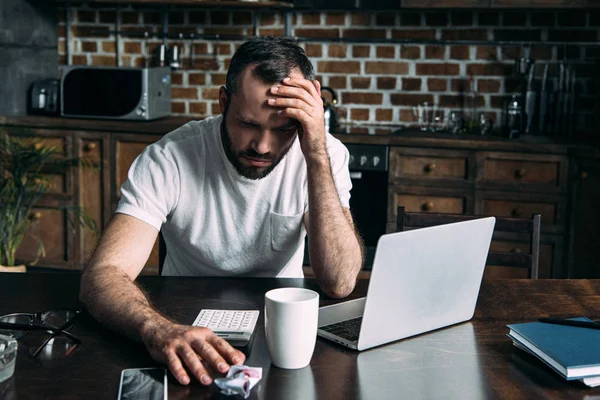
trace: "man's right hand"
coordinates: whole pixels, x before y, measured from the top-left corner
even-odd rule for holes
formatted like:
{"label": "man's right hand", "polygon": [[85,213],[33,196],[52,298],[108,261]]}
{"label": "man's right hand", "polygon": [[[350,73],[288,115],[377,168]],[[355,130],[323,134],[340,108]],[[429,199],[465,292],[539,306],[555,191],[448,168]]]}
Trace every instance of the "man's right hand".
{"label": "man's right hand", "polygon": [[169,322],[165,322],[148,328],[142,333],[141,338],[154,360],[166,364],[171,372],[181,384],[186,385],[190,382],[188,371],[199,381],[206,386],[212,383],[212,379],[206,367],[225,374],[229,369],[231,364],[243,364],[245,357],[243,353],[235,349],[226,341],[207,328],[182,325]]}

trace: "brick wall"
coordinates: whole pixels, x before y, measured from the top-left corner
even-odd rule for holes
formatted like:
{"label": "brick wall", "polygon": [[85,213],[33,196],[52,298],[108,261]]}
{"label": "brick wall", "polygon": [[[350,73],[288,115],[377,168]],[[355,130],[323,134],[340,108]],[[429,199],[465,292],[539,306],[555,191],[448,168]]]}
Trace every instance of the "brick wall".
{"label": "brick wall", "polygon": [[[466,94],[469,76],[473,76],[476,90],[475,103],[479,110],[499,121],[508,94],[519,91],[521,82],[513,77],[514,57],[529,56],[536,60],[538,77],[542,77],[543,63],[550,63],[550,75],[556,80],[559,60],[568,59],[574,66],[578,76],[577,89],[578,131],[589,131],[595,126],[596,95],[593,82],[596,78],[600,47],[568,45],[574,41],[600,41],[600,13],[579,11],[402,11],[398,12],[295,12],[291,20],[292,34],[299,37],[324,38],[356,38],[355,43],[317,42],[300,42],[315,65],[320,80],[337,91],[340,101],[339,108],[341,120],[366,123],[411,125],[415,123],[412,107],[423,102],[460,111],[470,108],[471,100]],[[114,28],[118,17],[121,31],[140,32],[162,32],[162,19],[160,12],[150,9],[121,9],[118,13],[112,8],[73,7],[67,10],[71,26],[68,56],[66,51],[64,13],[59,17],[59,64],[116,65]],[[188,40],[168,40],[169,45],[177,44],[181,50],[183,68],[173,73],[173,113],[202,117],[219,112],[217,97],[219,86],[224,84],[228,63],[239,42]],[[277,11],[175,9],[168,13],[168,29],[171,34],[183,33],[249,35],[282,35],[284,31],[284,14]],[[119,36],[121,66],[154,65],[153,57],[161,41],[155,38],[141,39],[132,35]],[[413,43],[389,44],[380,39],[396,39],[491,40],[503,41],[520,40],[535,41],[535,46],[434,45]],[[566,44],[550,46],[543,43],[548,40],[562,41]],[[365,38],[378,40],[364,42]]]}

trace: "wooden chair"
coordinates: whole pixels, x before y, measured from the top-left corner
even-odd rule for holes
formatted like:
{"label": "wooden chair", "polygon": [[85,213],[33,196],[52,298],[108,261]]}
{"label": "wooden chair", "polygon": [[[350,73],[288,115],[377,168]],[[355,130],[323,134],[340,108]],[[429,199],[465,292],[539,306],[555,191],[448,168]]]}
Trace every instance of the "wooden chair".
{"label": "wooden chair", "polygon": [[[528,234],[530,242],[530,253],[504,252],[494,252],[490,250],[486,263],[487,266],[494,266],[524,268],[529,269],[529,277],[532,279],[538,279],[540,237],[541,214],[533,214],[531,219],[508,218],[504,217],[496,217],[496,221],[494,231],[494,237],[501,233],[511,233]],[[417,212],[406,212],[404,206],[399,206],[397,210],[397,231],[401,231],[469,220],[480,218],[483,216]]]}

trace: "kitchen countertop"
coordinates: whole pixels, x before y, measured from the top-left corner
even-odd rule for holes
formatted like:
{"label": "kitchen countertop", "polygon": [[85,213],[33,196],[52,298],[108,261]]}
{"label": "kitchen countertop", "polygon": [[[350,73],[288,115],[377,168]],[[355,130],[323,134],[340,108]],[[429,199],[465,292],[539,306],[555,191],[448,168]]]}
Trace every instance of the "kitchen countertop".
{"label": "kitchen countertop", "polygon": [[[509,139],[497,136],[483,136],[467,134],[455,135],[443,132],[424,132],[416,128],[407,128],[396,125],[341,124],[339,133],[334,133],[335,137],[346,143],[384,145],[394,146],[447,148],[452,149],[483,149],[491,151],[513,151],[558,154],[566,154],[600,159],[600,145],[596,143],[571,143],[559,138],[544,136],[525,135],[516,139]],[[163,135],[196,118],[180,116],[168,117],[152,121],[131,121],[88,119],[36,116],[0,116],[0,126],[20,126],[36,128],[99,131],[115,133],[128,133],[158,135]]]}

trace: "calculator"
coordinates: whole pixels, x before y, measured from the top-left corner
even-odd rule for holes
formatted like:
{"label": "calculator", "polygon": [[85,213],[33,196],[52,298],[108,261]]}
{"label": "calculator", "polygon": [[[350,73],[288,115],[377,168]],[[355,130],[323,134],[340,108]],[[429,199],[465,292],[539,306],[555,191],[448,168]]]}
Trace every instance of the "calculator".
{"label": "calculator", "polygon": [[218,336],[226,340],[234,346],[245,346],[250,340],[258,319],[259,314],[259,310],[229,310],[207,309],[202,309],[192,325],[202,327],[208,327]]}

